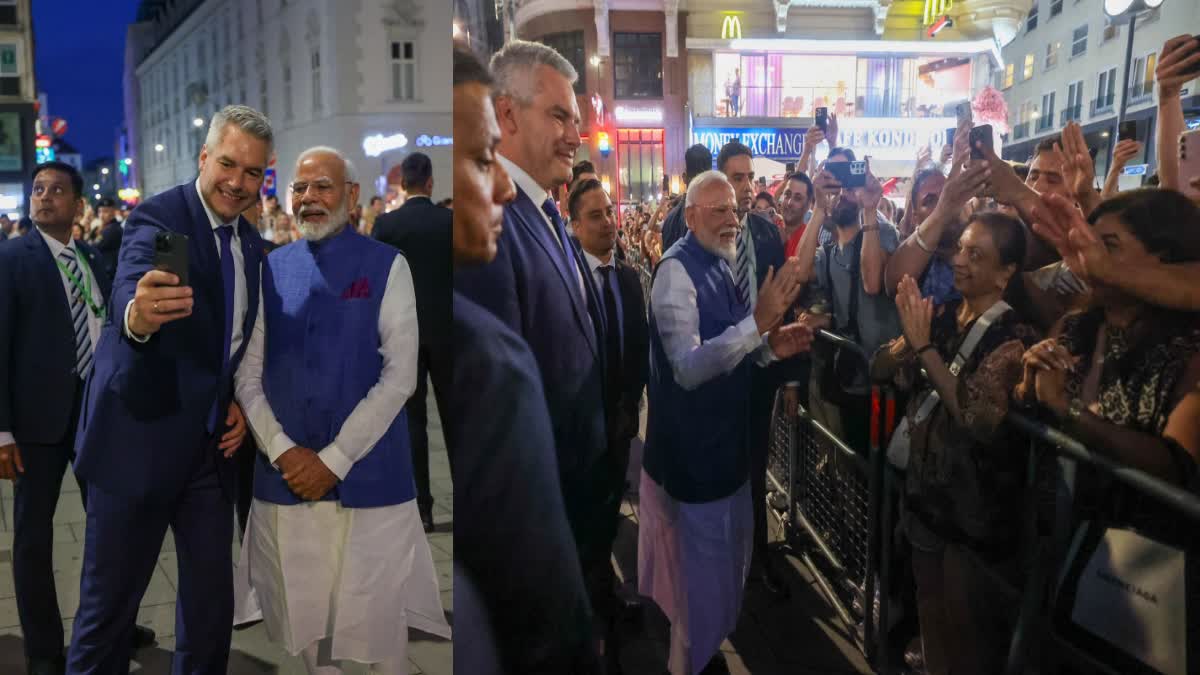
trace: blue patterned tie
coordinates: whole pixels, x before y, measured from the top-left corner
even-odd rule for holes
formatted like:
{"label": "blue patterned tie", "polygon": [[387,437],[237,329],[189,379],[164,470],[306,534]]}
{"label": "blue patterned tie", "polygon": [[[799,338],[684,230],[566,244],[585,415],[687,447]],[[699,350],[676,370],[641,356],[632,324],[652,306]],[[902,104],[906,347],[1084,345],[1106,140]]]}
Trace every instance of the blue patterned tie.
{"label": "blue patterned tie", "polygon": [[[564,223],[554,202],[552,199],[548,199],[542,204],[542,209],[553,225],[563,252],[567,273],[574,278],[578,273],[572,250],[572,246],[567,237]],[[586,297],[582,298],[586,301]]]}
{"label": "blue patterned tie", "polygon": [[[88,309],[78,286],[71,284],[70,306],[74,331],[75,353],[78,377],[85,379],[92,365],[92,344],[88,328],[87,317]],[[84,278],[74,253],[70,248],[63,250],[60,254],[65,266],[73,277],[82,282]]]}
{"label": "blue patterned tie", "polygon": [[[223,377],[229,364],[231,345],[234,312],[235,270],[232,248],[233,226],[219,226],[216,230],[221,243],[220,260],[223,287],[224,307],[224,317],[222,371]],[[213,434],[224,427],[220,424],[223,420],[217,401],[214,402],[208,425],[208,431]]]}
{"label": "blue patterned tie", "polygon": [[735,282],[739,300],[748,311],[753,311],[756,298],[756,289],[755,285],[756,277],[754,266],[752,246],[751,240],[752,236],[749,230],[749,222],[748,218],[740,231],[737,240],[737,250],[735,276]]}

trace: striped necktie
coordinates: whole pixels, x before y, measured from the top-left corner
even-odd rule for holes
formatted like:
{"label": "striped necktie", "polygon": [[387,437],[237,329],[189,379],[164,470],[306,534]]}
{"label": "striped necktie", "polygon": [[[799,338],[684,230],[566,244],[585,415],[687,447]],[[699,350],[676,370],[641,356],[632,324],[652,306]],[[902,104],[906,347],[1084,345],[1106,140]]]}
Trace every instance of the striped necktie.
{"label": "striped necktie", "polygon": [[753,311],[755,305],[757,292],[756,283],[756,274],[752,236],[749,229],[749,217],[747,216],[739,233],[737,241],[737,251],[735,271],[735,282],[739,300],[748,310]]}
{"label": "striped necktie", "polygon": [[[88,328],[88,309],[77,284],[70,283],[70,307],[74,332],[75,354],[78,374],[81,379],[85,379],[92,365],[92,348],[91,339]],[[83,274],[77,262],[75,254],[69,247],[60,252],[60,257],[71,275],[82,283],[84,278]]]}

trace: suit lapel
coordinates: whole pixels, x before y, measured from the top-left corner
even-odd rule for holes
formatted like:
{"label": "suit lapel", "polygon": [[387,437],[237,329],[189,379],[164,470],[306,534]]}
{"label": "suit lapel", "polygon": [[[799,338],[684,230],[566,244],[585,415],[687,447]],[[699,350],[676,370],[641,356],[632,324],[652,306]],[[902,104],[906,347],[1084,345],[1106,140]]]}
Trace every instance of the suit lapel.
{"label": "suit lapel", "polygon": [[[587,310],[579,293],[577,271],[567,269],[565,256],[556,238],[549,230],[538,206],[518,187],[517,196],[513,203],[506,208],[510,209],[515,219],[542,248],[557,272],[567,291],[577,321],[595,355],[600,355],[594,332],[588,325]],[[578,265],[573,245],[565,241],[566,251],[572,261]]]}
{"label": "suit lapel", "polygon": [[219,327],[224,321],[224,297],[219,255],[217,251],[211,223],[193,183],[188,183],[180,186],[191,217],[191,229],[185,233],[189,235],[189,257],[193,257],[195,264],[189,268],[189,282],[194,291],[203,293],[208,297],[211,317]]}
{"label": "suit lapel", "polygon": [[62,278],[49,247],[35,225],[23,238],[29,241],[27,245],[31,253],[32,268],[36,281],[34,288],[44,288],[50,296],[52,305],[57,306],[62,321],[71,328],[70,334],[74,335],[74,325],[72,321],[70,302],[63,286]]}

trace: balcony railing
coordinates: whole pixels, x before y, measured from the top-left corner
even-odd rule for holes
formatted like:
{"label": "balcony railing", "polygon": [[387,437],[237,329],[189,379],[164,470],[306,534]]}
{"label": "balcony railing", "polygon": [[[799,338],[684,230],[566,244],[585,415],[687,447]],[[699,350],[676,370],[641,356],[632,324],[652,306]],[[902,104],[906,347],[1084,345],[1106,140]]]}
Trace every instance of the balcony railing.
{"label": "balcony railing", "polygon": [[1065,126],[1068,122],[1082,119],[1082,103],[1073,107],[1069,107],[1063,110],[1060,114],[1060,126]]}
{"label": "balcony railing", "polygon": [[1098,113],[1111,111],[1115,100],[1115,94],[1111,94],[1109,95],[1095,99],[1091,102],[1090,113],[1093,117]]}
{"label": "balcony railing", "polygon": [[1029,136],[1030,122],[1023,122],[1025,123],[1018,124],[1013,127],[1013,136],[1014,140],[1019,140]]}
{"label": "balcony railing", "polygon": [[920,97],[910,96],[906,99],[901,92],[891,89],[861,88],[853,92],[832,87],[763,87],[741,86],[736,93],[736,108],[733,89],[717,84],[713,112],[714,117],[765,117],[812,118],[817,107],[825,107],[840,117],[954,117],[957,104],[968,101],[971,93],[966,90],[919,89]]}

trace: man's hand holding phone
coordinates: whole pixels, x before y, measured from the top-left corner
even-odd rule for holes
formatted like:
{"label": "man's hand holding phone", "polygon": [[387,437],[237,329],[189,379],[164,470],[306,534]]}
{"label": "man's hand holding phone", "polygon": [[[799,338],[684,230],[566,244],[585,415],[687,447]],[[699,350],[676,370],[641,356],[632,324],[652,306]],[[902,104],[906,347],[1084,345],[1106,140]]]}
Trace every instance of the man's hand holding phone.
{"label": "man's hand holding phone", "polygon": [[154,334],[165,324],[189,316],[192,312],[194,300],[192,287],[188,286],[179,286],[179,278],[171,273],[159,270],[150,270],[139,279],[128,319],[128,328],[131,333],[144,338]]}

